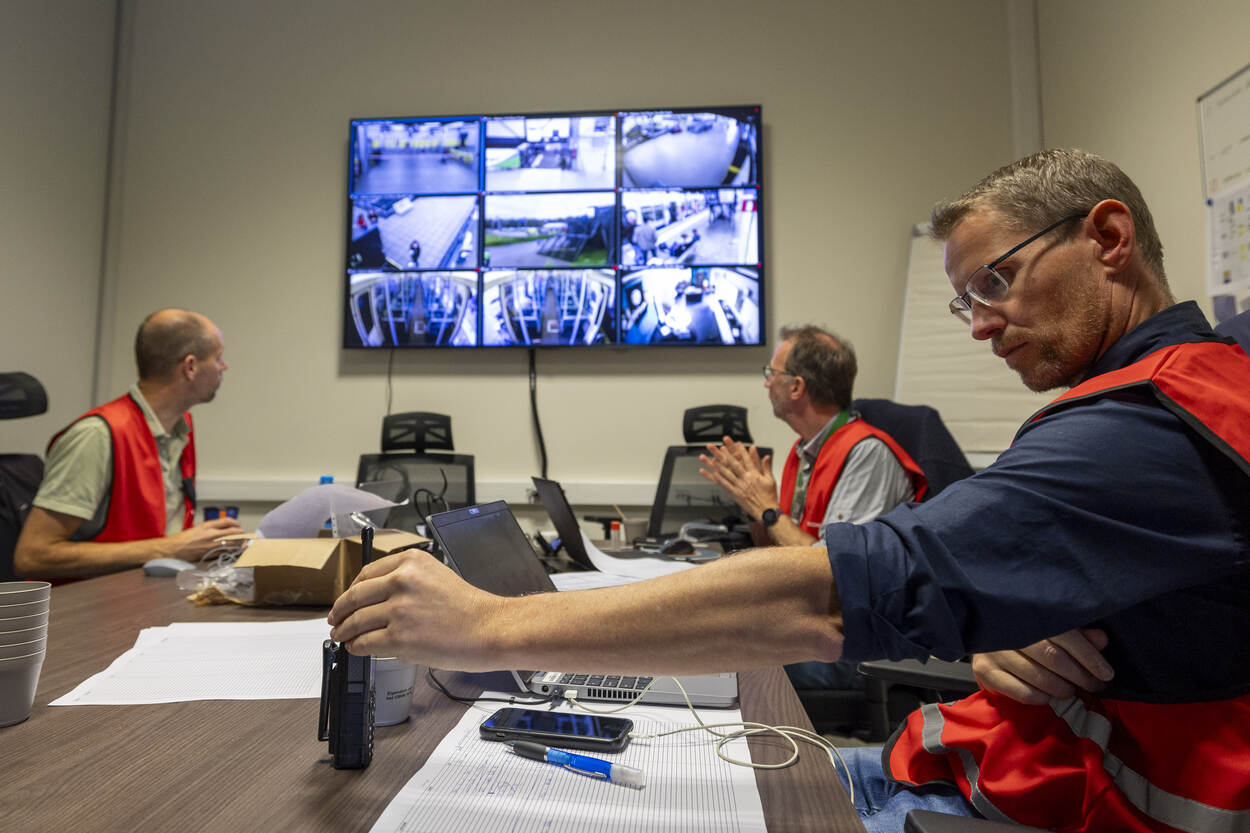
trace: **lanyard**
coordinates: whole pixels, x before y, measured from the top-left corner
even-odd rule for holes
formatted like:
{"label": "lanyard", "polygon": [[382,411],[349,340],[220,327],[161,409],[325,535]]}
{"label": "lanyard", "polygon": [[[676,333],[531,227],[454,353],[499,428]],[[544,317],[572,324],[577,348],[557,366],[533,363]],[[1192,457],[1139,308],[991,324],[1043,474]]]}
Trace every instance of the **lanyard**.
{"label": "lanyard", "polygon": [[841,411],[824,432],[817,447],[815,456],[810,464],[805,463],[800,453],[799,458],[800,466],[792,499],[790,517],[797,522],[802,516],[806,495],[810,482],[811,471],[824,445],[832,434],[849,422],[851,414],[849,409]]}

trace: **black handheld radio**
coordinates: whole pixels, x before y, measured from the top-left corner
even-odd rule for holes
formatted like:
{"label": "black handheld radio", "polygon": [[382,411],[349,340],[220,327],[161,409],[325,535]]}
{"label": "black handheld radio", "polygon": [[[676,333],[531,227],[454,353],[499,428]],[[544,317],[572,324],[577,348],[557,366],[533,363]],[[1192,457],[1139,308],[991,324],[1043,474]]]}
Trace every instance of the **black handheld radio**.
{"label": "black handheld radio", "polygon": [[[333,767],[337,769],[367,768],[372,759],[375,712],[375,696],[374,657],[351,655],[342,644],[327,640],[323,643],[322,686],[317,740],[328,741]],[[362,549],[362,567],[372,559],[373,529],[367,526],[361,531]]]}

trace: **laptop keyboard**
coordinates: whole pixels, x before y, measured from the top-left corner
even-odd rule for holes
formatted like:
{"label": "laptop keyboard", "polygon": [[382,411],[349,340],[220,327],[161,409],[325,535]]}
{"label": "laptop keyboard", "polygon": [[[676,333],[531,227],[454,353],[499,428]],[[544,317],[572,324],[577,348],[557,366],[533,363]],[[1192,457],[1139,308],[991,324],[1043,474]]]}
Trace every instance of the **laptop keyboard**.
{"label": "laptop keyboard", "polygon": [[653,677],[616,676],[604,675],[587,675],[566,673],[558,680],[559,684],[592,686],[600,688],[612,688],[634,690],[643,689],[653,681]]}

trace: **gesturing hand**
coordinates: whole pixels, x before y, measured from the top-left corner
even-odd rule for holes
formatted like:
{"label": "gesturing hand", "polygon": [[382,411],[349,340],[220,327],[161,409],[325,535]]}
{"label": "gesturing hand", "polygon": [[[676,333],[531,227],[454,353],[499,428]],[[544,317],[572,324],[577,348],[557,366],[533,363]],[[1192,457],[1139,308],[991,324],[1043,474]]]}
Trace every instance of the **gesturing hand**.
{"label": "gesturing hand", "polygon": [[751,517],[759,518],[764,509],[778,507],[777,486],[771,471],[771,455],[760,457],[755,447],[739,443],[726,435],[722,445],[707,444],[707,454],[699,455],[704,467],[700,469],[700,474],[718,486]]}

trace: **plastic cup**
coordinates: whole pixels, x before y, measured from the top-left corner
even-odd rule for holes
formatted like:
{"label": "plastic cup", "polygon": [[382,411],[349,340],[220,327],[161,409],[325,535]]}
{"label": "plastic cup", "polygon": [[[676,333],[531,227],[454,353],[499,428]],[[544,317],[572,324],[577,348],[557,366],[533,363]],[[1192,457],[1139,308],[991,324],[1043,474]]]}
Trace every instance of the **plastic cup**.
{"label": "plastic cup", "polygon": [[50,599],[44,599],[35,601],[7,604],[0,604],[0,619],[19,617],[36,614],[42,614],[46,615],[50,608]]}
{"label": "plastic cup", "polygon": [[17,657],[38,652],[44,652],[46,649],[46,636],[32,640],[4,645],[0,645],[0,659]]}
{"label": "plastic cup", "polygon": [[46,638],[47,628],[47,624],[36,626],[20,630],[6,631],[0,631],[0,646],[4,646],[22,643]]}
{"label": "plastic cup", "polygon": [[50,598],[51,583],[42,581],[11,581],[9,582],[0,582],[0,604],[20,603],[41,600]]}
{"label": "plastic cup", "polygon": [[0,658],[0,728],[22,722],[28,718],[32,707],[45,654],[44,650],[39,652],[8,658]]}
{"label": "plastic cup", "polygon": [[49,620],[48,613],[44,612],[25,616],[7,618],[0,618],[0,632],[7,632],[32,628],[47,624]]}
{"label": "plastic cup", "polygon": [[375,726],[395,725],[408,720],[411,706],[415,680],[415,666],[392,657],[375,659]]}

